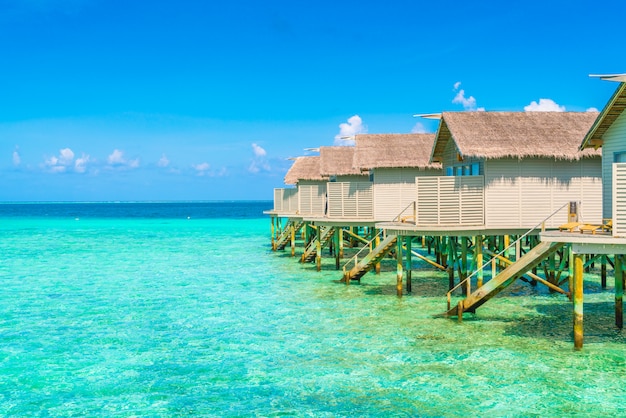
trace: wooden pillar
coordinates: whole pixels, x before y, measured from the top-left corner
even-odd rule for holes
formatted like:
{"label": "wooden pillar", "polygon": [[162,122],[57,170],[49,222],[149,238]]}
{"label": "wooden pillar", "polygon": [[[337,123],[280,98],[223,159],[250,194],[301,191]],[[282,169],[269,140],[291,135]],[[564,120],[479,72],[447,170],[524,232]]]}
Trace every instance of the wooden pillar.
{"label": "wooden pillar", "polygon": [[521,257],[521,244],[522,244],[521,240],[517,240],[515,246],[515,261],[518,261]]}
{"label": "wooden pillar", "polygon": [[407,235],[406,240],[406,273],[407,277],[406,288],[408,294],[412,291],[412,237]]}
{"label": "wooden pillar", "polygon": [[342,259],[344,258],[344,243],[343,232],[343,228],[339,228],[338,246],[339,258]]}
{"label": "wooden pillar", "polygon": [[475,237],[475,263],[478,270],[477,275],[477,287],[481,287],[483,284],[484,275],[482,267],[483,265],[483,239],[482,235],[480,235]]}
{"label": "wooden pillar", "polygon": [[[549,267],[548,268],[548,281],[553,284],[557,284],[556,281],[556,257],[555,253],[552,253],[548,258],[548,263]],[[551,288],[550,290],[551,294],[553,291]]]}
{"label": "wooden pillar", "polygon": [[334,233],[335,249],[334,256],[335,254],[335,261],[336,269],[339,270],[340,268],[340,253],[339,246],[340,236],[342,235],[342,231],[341,228],[336,228]]}
{"label": "wooden pillar", "polygon": [[575,350],[581,350],[583,346],[583,273],[584,269],[583,256],[580,254],[574,254],[574,281],[573,304],[574,316],[573,321],[574,343]]}
{"label": "wooden pillar", "polygon": [[467,260],[468,238],[464,236],[461,239],[461,275],[460,280],[464,280],[467,276],[468,265]]}
{"label": "wooden pillar", "polygon": [[[380,274],[381,270],[381,264],[379,261],[375,266],[375,272],[376,274]],[[380,244],[380,235],[377,235],[375,239],[375,247],[377,248]],[[398,240],[400,240],[400,237],[398,237]]]}
{"label": "wooden pillar", "polygon": [[607,285],[607,266],[606,268],[607,260],[607,256],[602,254],[601,259],[601,285],[602,289],[606,289]]}
{"label": "wooden pillar", "polygon": [[316,241],[315,246],[316,244],[316,262],[317,272],[321,271],[321,247],[322,227],[318,225],[318,232]]}
{"label": "wooden pillar", "polygon": [[402,283],[403,279],[402,246],[402,242],[403,238],[402,236],[398,236],[396,244],[396,249],[397,271],[397,285],[396,283],[397,296],[400,297],[402,296]]}
{"label": "wooden pillar", "polygon": [[426,236],[422,236],[421,239],[421,245],[422,249],[426,247]]}
{"label": "wooden pillar", "polygon": [[574,256],[572,246],[571,244],[568,244],[568,277],[569,295],[570,301],[573,297],[574,289],[574,284],[573,280],[574,274]]}
{"label": "wooden pillar", "polygon": [[292,224],[290,233],[291,235],[290,240],[291,252],[291,256],[294,257],[295,255],[295,236],[296,234],[295,225]]}
{"label": "wooden pillar", "polygon": [[275,225],[276,217],[271,217],[271,242],[272,250],[275,251],[276,251],[275,235]]}
{"label": "wooden pillar", "polygon": [[448,263],[447,268],[449,280],[449,288],[450,290],[455,286],[454,281],[454,261],[453,244],[452,237],[447,237],[448,243],[448,256],[447,254]]}
{"label": "wooden pillar", "polygon": [[623,303],[624,281],[623,260],[622,255],[617,255],[616,253],[615,258],[614,268],[615,280],[615,323],[617,328],[622,329],[623,327]]}

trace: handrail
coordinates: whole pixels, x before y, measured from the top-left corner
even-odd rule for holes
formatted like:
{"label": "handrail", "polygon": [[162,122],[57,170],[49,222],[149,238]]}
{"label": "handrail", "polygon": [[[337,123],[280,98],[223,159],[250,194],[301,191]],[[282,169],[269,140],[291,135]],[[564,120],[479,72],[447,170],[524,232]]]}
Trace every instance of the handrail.
{"label": "handrail", "polygon": [[[354,266],[358,265],[358,258],[359,254],[367,248],[371,248],[372,244],[380,235],[385,233],[385,229],[382,229],[366,244],[352,257],[344,264],[343,268],[344,278],[346,274],[346,267],[354,261]],[[414,212],[416,207],[416,201],[412,201],[395,217],[394,217],[392,222],[399,220],[401,216],[406,210],[408,208],[412,205],[414,206]]]}
{"label": "handrail", "polygon": [[415,217],[416,211],[416,201],[412,201],[391,221],[394,222],[401,222],[401,215],[411,206],[413,206],[413,217]]}
{"label": "handrail", "polygon": [[315,239],[316,239],[320,241],[321,243],[322,236],[323,234],[328,233],[328,231],[333,228],[331,227],[326,230],[321,230],[321,227],[318,227],[314,225],[310,225],[313,229],[317,230],[317,237],[309,242],[309,244],[305,247],[304,254],[307,254],[311,248],[312,247],[316,244]]}
{"label": "handrail", "polygon": [[567,202],[541,221],[534,226],[516,240],[508,245],[508,246],[499,252],[490,259],[479,268],[458,284],[447,292],[447,296],[448,310],[452,309],[451,308],[451,293],[458,288],[463,284],[467,282],[467,287],[468,291],[466,297],[469,297],[470,293],[469,290],[471,286],[471,278],[490,264],[494,260],[503,254],[532,232],[541,226],[542,227],[542,231],[545,230],[545,222],[551,218],[571,203]]}
{"label": "handrail", "polygon": [[369,241],[352,257],[344,264],[343,269],[344,277],[346,273],[346,268],[354,259],[354,266],[358,265],[358,257],[362,251],[363,252],[366,249],[370,249],[371,252],[371,246],[374,241],[382,234],[385,232],[382,229]]}

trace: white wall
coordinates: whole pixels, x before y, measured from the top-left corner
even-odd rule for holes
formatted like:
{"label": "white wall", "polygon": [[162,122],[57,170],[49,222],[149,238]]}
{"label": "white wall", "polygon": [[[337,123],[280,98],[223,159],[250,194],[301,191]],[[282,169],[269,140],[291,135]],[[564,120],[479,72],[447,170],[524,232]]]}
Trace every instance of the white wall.
{"label": "white wall", "polygon": [[[415,178],[423,176],[434,176],[441,175],[443,171],[436,169],[431,169],[421,170],[417,168],[379,168],[374,170],[374,216],[377,221],[392,221],[404,209],[417,198],[416,193]],[[411,209],[407,211],[407,215],[413,212]]]}

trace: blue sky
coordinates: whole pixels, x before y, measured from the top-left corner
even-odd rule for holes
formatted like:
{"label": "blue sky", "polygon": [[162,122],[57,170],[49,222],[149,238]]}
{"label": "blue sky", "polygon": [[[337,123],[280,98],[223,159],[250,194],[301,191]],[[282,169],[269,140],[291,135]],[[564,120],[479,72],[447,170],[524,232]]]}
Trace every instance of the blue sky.
{"label": "blue sky", "polygon": [[602,108],[617,85],[587,77],[591,73],[626,72],[623,18],[626,14],[626,2],[556,1],[497,2],[345,1],[213,1],[23,0],[0,0],[0,201],[221,200],[272,199],[272,189],[281,186],[292,156],[306,155],[304,148],[333,145],[341,134],[435,131],[436,122],[413,118],[412,114],[459,110],[522,111],[532,108],[577,111]]}

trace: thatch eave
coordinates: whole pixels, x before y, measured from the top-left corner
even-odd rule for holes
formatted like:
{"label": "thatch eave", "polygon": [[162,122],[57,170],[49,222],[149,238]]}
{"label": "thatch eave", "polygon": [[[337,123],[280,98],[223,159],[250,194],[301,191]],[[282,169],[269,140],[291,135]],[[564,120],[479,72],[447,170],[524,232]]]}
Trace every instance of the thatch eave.
{"label": "thatch eave", "polygon": [[613,123],[623,112],[626,108],[626,82],[621,82],[605,106],[584,138],[579,148],[580,150],[592,148],[597,149],[603,145],[603,136]]}

